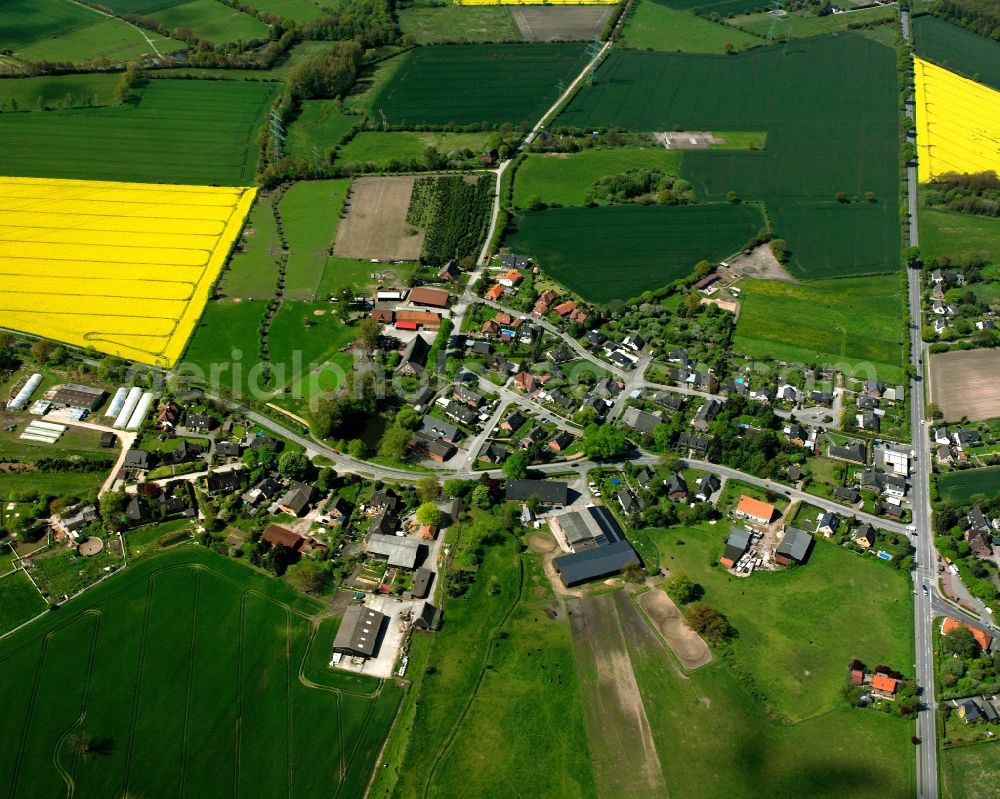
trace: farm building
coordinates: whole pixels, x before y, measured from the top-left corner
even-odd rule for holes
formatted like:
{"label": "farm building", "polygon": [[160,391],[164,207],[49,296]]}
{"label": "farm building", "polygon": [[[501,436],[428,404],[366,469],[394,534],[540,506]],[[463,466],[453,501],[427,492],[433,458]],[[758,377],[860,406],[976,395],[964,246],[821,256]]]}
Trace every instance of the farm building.
{"label": "farm building", "polygon": [[604,506],[589,506],[582,510],[564,513],[550,520],[550,525],[553,532],[564,537],[572,552],[580,552],[620,542],[626,540],[625,534],[612,514]]}
{"label": "farm building", "polygon": [[401,362],[398,368],[401,373],[406,374],[415,375],[423,371],[430,348],[430,346],[424,338],[417,334],[410,342],[403,352]]}
{"label": "farm building", "polygon": [[78,384],[68,384],[57,387],[49,398],[55,407],[66,408],[78,408],[93,412],[99,407],[106,394],[105,390]]}
{"label": "farm building", "polygon": [[426,287],[419,287],[411,290],[408,299],[409,303],[414,305],[425,306],[440,308],[445,308],[449,305],[450,293],[444,290]]}
{"label": "farm building", "polygon": [[743,495],[740,500],[734,513],[737,517],[743,518],[755,523],[763,525],[769,524],[774,516],[776,511],[775,507],[768,503]]}
{"label": "farm building", "polygon": [[808,532],[794,528],[788,528],[776,550],[775,560],[782,565],[790,565],[794,563],[802,563],[806,560],[813,541],[812,537]]}
{"label": "farm building", "polygon": [[521,479],[507,481],[506,500],[511,501],[525,502],[533,496],[537,496],[542,505],[553,506],[562,506],[568,503],[568,484],[560,481]]}
{"label": "farm building", "polygon": [[420,545],[416,539],[402,536],[388,535],[380,533],[373,533],[368,536],[366,543],[366,551],[369,556],[386,557],[389,566],[410,569],[415,567]]}
{"label": "farm building", "polygon": [[304,542],[304,539],[293,531],[279,525],[271,524],[265,530],[261,538],[273,547],[278,546],[283,546],[294,551],[298,551]]}
{"label": "farm building", "polygon": [[434,577],[434,573],[428,569],[421,567],[415,571],[413,581],[411,592],[414,597],[419,598],[424,598],[428,596]]}
{"label": "farm building", "polygon": [[570,587],[591,581],[617,575],[627,566],[639,564],[639,558],[627,540],[614,543],[555,558],[553,563],[565,586]]}
{"label": "farm building", "polygon": [[731,529],[722,557],[720,559],[720,563],[727,568],[732,568],[746,552],[749,547],[750,541],[750,534],[744,530]]}
{"label": "farm building", "polygon": [[314,493],[314,488],[310,485],[298,482],[293,482],[288,491],[278,502],[278,508],[283,512],[295,516],[299,516],[307,508],[313,497]]}
{"label": "farm building", "polygon": [[353,606],[346,609],[333,644],[333,651],[346,655],[367,658],[374,656],[380,633],[386,618],[384,614],[364,606]]}
{"label": "farm building", "polygon": [[437,630],[440,625],[442,611],[429,602],[425,601],[414,607],[412,617],[412,622],[414,629],[429,631]]}

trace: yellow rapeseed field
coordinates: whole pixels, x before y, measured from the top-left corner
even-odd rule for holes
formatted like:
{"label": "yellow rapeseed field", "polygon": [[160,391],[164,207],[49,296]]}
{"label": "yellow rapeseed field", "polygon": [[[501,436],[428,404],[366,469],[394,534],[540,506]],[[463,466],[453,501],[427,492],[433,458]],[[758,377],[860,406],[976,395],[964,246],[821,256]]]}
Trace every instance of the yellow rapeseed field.
{"label": "yellow rapeseed field", "polygon": [[915,61],[915,90],[918,160],[918,178],[922,183],[945,172],[971,173],[991,170],[1000,173],[1000,92],[951,72],[917,57]]}
{"label": "yellow rapeseed field", "polygon": [[0,177],[0,318],[4,327],[162,367],[172,367],[182,354],[253,201],[257,189]]}

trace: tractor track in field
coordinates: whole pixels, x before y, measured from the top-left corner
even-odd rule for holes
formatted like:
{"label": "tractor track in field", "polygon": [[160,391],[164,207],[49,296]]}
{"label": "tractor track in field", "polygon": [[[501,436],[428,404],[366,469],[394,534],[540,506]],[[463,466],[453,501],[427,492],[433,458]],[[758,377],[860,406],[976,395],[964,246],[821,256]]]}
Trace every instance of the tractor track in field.
{"label": "tractor track in field", "polygon": [[52,632],[43,638],[38,658],[38,666],[35,672],[35,677],[25,717],[27,721],[22,732],[21,741],[17,759],[11,781],[9,795],[10,799],[15,799],[17,785],[31,723],[32,718],[43,671],[42,667]]}
{"label": "tractor track in field", "polygon": [[123,785],[123,795],[128,795],[128,785],[135,744],[135,737],[139,711],[139,701],[142,682],[143,668],[147,644],[147,638],[154,583],[152,575],[148,581],[146,603],[140,640],[139,658],[133,695],[133,705],[126,754]]}
{"label": "tractor track in field", "polygon": [[246,599],[250,591],[246,591],[241,595],[240,606],[239,629],[237,660],[237,675],[236,700],[237,714],[235,724],[234,753],[234,772],[233,789],[234,799],[239,796],[240,771],[240,753],[243,709],[243,687],[244,680],[243,675],[245,651],[244,641],[245,637]]}
{"label": "tractor track in field", "polygon": [[188,748],[190,728],[196,649],[196,639],[198,627],[198,614],[202,576],[201,572],[196,572],[196,577],[192,615],[192,623],[191,638],[189,648],[189,661],[184,722],[181,744],[181,761],[178,778],[178,799],[183,799],[185,791],[185,781],[188,759]]}

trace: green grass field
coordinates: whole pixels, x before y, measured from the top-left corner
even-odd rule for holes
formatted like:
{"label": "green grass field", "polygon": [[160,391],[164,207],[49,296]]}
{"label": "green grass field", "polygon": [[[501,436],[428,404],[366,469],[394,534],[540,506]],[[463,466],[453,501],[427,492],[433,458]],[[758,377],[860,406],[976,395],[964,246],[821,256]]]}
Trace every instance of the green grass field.
{"label": "green grass field", "polygon": [[[736,578],[717,565],[727,531],[725,524],[696,528],[678,528],[655,533],[664,566],[683,572],[706,589],[704,600],[726,614],[739,634],[731,645],[740,666],[751,674],[775,711],[796,722],[816,717],[841,706],[840,690],[848,663],[855,657],[871,665],[887,664],[912,674],[913,637],[910,586],[906,575],[870,558],[863,558],[823,541],[816,541],[806,566],[776,573],[757,572],[748,579]],[[860,615],[866,620],[862,626],[856,623]]]}
{"label": "green grass field", "polygon": [[403,8],[398,11],[399,26],[403,35],[411,35],[419,44],[439,44],[463,42],[518,42],[524,40],[509,8],[504,6],[462,6],[448,5],[440,7],[417,7]]}
{"label": "green grass field", "polygon": [[921,253],[926,257],[956,256],[969,251],[986,251],[989,260],[995,263],[1000,261],[1000,219],[962,214],[925,208],[919,208],[918,215],[920,245]]}
{"label": "green grass field", "polygon": [[930,15],[911,18],[916,54],[952,71],[1000,90],[1000,45],[995,41]]}
{"label": "green grass field", "polygon": [[[672,659],[636,609],[623,594],[614,597],[627,648],[670,795],[694,799],[781,797],[903,799],[913,795],[912,722],[839,705],[814,718],[791,725],[778,724],[768,718],[746,689],[746,682],[719,661],[682,678]],[[803,603],[782,602],[780,591],[770,592],[782,618],[795,614]],[[845,594],[831,595],[831,603],[843,604]],[[738,582],[750,592],[753,579]],[[857,613],[867,614],[868,605],[857,605]],[[847,664],[835,666],[842,677]],[[721,610],[736,616],[719,601]],[[812,595],[804,600],[812,608]],[[758,679],[774,672],[773,666]],[[823,592],[821,579],[816,587]],[[803,640],[803,649],[812,648]]]}
{"label": "green grass field", "polygon": [[[860,9],[838,14],[830,14],[825,16],[803,15],[792,12],[782,17],[776,28],[776,35],[796,39],[827,34],[834,32],[847,30],[851,24],[867,24],[897,20],[898,13],[894,6],[882,6],[872,8]],[[770,13],[764,12],[734,18],[728,21],[729,25],[746,32],[762,37],[766,36],[771,26],[773,18]]]}
{"label": "green grass field", "polygon": [[0,498],[11,499],[39,496],[72,497],[83,499],[95,498],[108,473],[103,471],[91,472],[73,472],[31,471],[16,473],[5,472],[0,474]]}
{"label": "green grass field", "polygon": [[675,9],[656,0],[640,0],[628,19],[623,33],[625,46],[637,49],[650,49],[670,52],[723,53],[727,44],[738,50],[765,44],[765,40],[740,30],[730,29],[688,12]]}
{"label": "green grass field", "polygon": [[114,86],[120,81],[120,76],[113,74],[80,74],[0,80],[0,108],[6,111],[15,109],[29,111],[37,110],[39,104],[53,108],[58,108],[64,105],[70,107],[86,103],[94,106],[112,104]]}
{"label": "green grass field", "polygon": [[[362,290],[374,284],[370,277],[372,273],[372,264],[368,261],[364,260],[340,258],[331,256],[327,259],[319,286],[316,293],[318,299],[328,298],[345,287],[350,286],[356,291]],[[412,271],[412,265],[402,265],[393,270],[402,277]]]}
{"label": "green grass field", "polygon": [[745,13],[767,7],[767,3],[760,0],[662,0],[663,4],[675,9],[690,11],[695,11],[705,16],[716,13],[723,17]]}
{"label": "green grass field", "polygon": [[18,438],[28,423],[20,423],[15,433],[0,432],[0,459],[7,462],[34,463],[43,458],[51,458],[56,452],[60,458],[79,460],[109,460],[115,458],[118,450],[108,450],[100,447],[100,431],[73,427],[67,427],[56,446],[24,440]]}
{"label": "green grass field", "polygon": [[[119,19],[108,17],[83,5],[64,0],[7,0],[3,5],[4,24],[0,32],[0,49],[11,49],[16,59],[22,61],[67,61],[77,63],[91,59],[106,58],[113,62],[123,61],[154,52],[141,31]],[[165,54],[186,48],[185,44],[151,33],[147,34],[161,54]]]}
{"label": "green grass field", "polygon": [[390,123],[395,125],[434,124],[488,124],[535,122],[560,95],[560,80],[565,88],[586,63],[585,47],[580,44],[553,44],[463,45],[418,48],[403,56],[403,64],[385,84],[374,103],[375,107],[382,109]]}
{"label": "green grass field", "polygon": [[234,251],[221,278],[219,293],[226,298],[239,298],[245,301],[267,299],[273,296],[276,289],[278,269],[276,262],[281,252],[281,244],[272,208],[271,197],[258,195],[245,224],[243,234],[245,242],[242,250]]}
{"label": "green grass field", "polygon": [[[751,206],[724,204],[679,206],[608,206],[597,208],[563,208],[525,213],[519,222],[517,231],[505,239],[505,246],[534,257],[546,273],[586,299],[597,302],[629,299],[692,273],[695,263],[704,258],[719,260],[742,248],[764,224],[759,212]],[[614,280],[608,280],[609,270],[613,270]]]}
{"label": "green grass field", "polygon": [[337,109],[336,100],[307,100],[302,102],[301,112],[288,128],[286,141],[288,153],[297,157],[308,160],[319,160],[325,157],[328,150],[339,143],[342,138],[358,123],[362,121],[360,117],[346,114]]}
{"label": "green grass field", "polygon": [[20,176],[199,184],[248,185],[254,180],[257,157],[256,135],[275,87],[257,82],[153,80],[141,92],[141,102],[121,106],[36,113],[0,115],[0,137],[4,142],[4,174]]}
{"label": "green grass field", "polygon": [[[362,689],[340,690],[337,677],[308,657],[310,647],[319,645],[308,617],[322,609],[279,583],[203,550],[187,548],[135,563],[127,571],[0,644],[4,672],[24,687],[9,700],[0,728],[10,743],[0,755],[0,785],[11,795],[63,796],[69,783],[81,796],[160,795],[167,784],[191,797],[215,797],[227,794],[310,797],[362,794],[402,693],[393,683],[367,682]],[[83,758],[72,744],[74,733],[90,736],[94,753]],[[311,741],[322,741],[323,757],[318,758],[314,748],[293,745],[307,731]]]}
{"label": "green grass field", "polygon": [[234,381],[233,364],[238,364],[244,377],[235,381],[241,385],[246,379],[246,373],[258,360],[258,333],[267,303],[262,300],[238,302],[209,302],[193,334],[183,358],[177,368],[191,370],[196,377],[213,382],[213,367],[218,376],[217,380],[223,388],[231,389]]}
{"label": "green grass field", "polygon": [[425,131],[393,131],[381,132],[365,131],[354,136],[337,154],[337,164],[360,164],[371,163],[384,165],[391,160],[407,161],[411,159],[422,162],[426,148],[432,146],[444,155],[467,148],[477,154],[484,151],[488,137],[487,133],[456,133]]}
{"label": "green grass field", "polygon": [[284,196],[279,207],[290,248],[285,284],[286,298],[292,300],[314,300],[341,220],[339,214],[345,200],[350,181],[340,180],[299,182],[293,185]]}
{"label": "green grass field", "polygon": [[329,8],[331,4],[315,0],[248,0],[247,5],[256,10],[275,14],[285,19],[290,19],[301,22],[306,22],[328,16],[323,8]]}
{"label": "green grass field", "polygon": [[214,0],[191,0],[155,12],[148,15],[172,30],[179,28],[188,28],[196,35],[217,44],[234,42],[260,40],[266,41],[269,37],[269,28],[263,23],[251,16]]}
{"label": "green grass field", "polygon": [[745,279],[739,284],[743,290],[739,317],[732,347],[740,353],[763,359],[777,359],[809,364],[817,362],[837,364],[847,372],[856,372],[870,365],[881,379],[894,383],[903,380],[903,363],[905,355],[903,326],[905,293],[897,274],[861,278],[846,278],[795,284],[783,282]]}
{"label": "green grass field", "polygon": [[[798,41],[787,49],[770,46],[731,56],[613,51],[599,69],[594,86],[581,89],[558,122],[584,128],[619,127],[635,130],[767,130],[767,149],[753,152],[686,151],[681,171],[705,200],[724,200],[729,190],[745,200],[761,200],[767,205],[775,235],[788,240],[793,274],[810,278],[883,272],[899,268],[898,137],[896,111],[897,100],[893,52],[874,41],[852,34]],[[837,203],[834,196],[841,191],[857,201]],[[865,192],[874,193],[874,203],[864,200]]]}
{"label": "green grass field", "polygon": [[48,604],[31,583],[27,575],[22,570],[0,578],[0,634],[6,633],[36,616],[46,610]]}
{"label": "green grass field", "polygon": [[943,750],[941,757],[941,767],[943,795],[951,799],[994,799],[1000,776],[1000,754],[990,741],[978,744],[952,749]]}
{"label": "green grass field", "polygon": [[414,726],[400,763],[395,796],[420,796],[427,785],[430,796],[514,797],[529,785],[532,797],[595,797],[593,770],[588,754],[580,693],[577,685],[569,627],[565,620],[553,621],[544,612],[554,599],[535,555],[520,555],[525,575],[519,576],[518,559],[509,540],[505,545],[489,547],[475,584],[465,597],[445,601],[446,622],[431,642],[428,661],[434,670],[424,676],[416,704]]}
{"label": "green grass field", "polygon": [[586,150],[572,154],[550,154],[529,155],[517,169],[514,187],[514,206],[526,208],[528,198],[537,193],[545,203],[569,206],[582,206],[594,182],[603,177],[619,174],[631,169],[642,168],[655,169],[674,175],[678,173],[682,157],[680,151],[668,150],[658,146],[645,148],[636,147]]}
{"label": "green grass field", "polygon": [[965,504],[976,494],[982,493],[990,497],[1000,492],[1000,467],[989,467],[947,473],[938,477],[938,485],[941,496],[946,502],[957,505]]}

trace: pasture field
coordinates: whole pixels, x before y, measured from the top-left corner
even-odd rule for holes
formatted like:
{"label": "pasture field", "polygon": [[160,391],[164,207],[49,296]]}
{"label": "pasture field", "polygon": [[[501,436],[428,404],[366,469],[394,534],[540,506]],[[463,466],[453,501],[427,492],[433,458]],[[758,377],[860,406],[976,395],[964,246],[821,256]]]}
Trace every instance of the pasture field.
{"label": "pasture field", "polygon": [[275,14],[285,19],[290,19],[301,22],[306,22],[322,18],[329,15],[323,9],[331,5],[317,0],[248,0],[247,5],[256,10]]}
{"label": "pasture field", "polygon": [[522,36],[529,42],[565,41],[587,41],[600,36],[608,20],[615,11],[611,5],[546,5],[542,6],[520,5],[511,8],[514,20]]}
{"label": "pasture field", "polygon": [[388,131],[384,132],[366,131],[357,134],[337,152],[337,162],[344,164],[360,164],[371,163],[384,165],[391,160],[405,161],[414,160],[422,163],[427,147],[432,146],[444,155],[467,148],[477,155],[485,150],[489,133],[456,133],[425,131]]}
{"label": "pasture field", "polygon": [[578,687],[569,626],[564,612],[554,619],[547,612],[560,606],[543,574],[538,555],[516,555],[511,538],[501,545],[489,547],[475,583],[464,597],[444,601],[446,622],[429,643],[427,657],[433,670],[424,674],[417,696],[413,731],[399,756],[398,771],[395,796],[422,796],[426,784],[429,796],[511,796],[530,783],[532,797],[595,798],[594,768],[588,755],[581,694]]}
{"label": "pasture field", "polygon": [[[736,674],[724,661],[710,664],[685,678],[631,601],[619,592],[614,600],[632,671],[636,679],[669,794],[700,799],[810,796],[882,799],[903,799],[913,794],[912,721],[838,705],[819,716],[793,724],[780,724],[769,718],[747,690],[748,677]],[[717,716],[725,710],[725,734],[721,734]],[[794,612],[778,595],[773,603]],[[837,594],[829,601],[840,605],[844,595]],[[649,792],[638,791],[631,796],[650,796]],[[862,614],[867,606],[858,605],[857,612]],[[906,651],[904,664],[912,654]]]}
{"label": "pasture field", "polygon": [[524,38],[515,21],[511,8],[506,6],[472,6],[447,5],[435,7],[407,7],[398,10],[399,27],[403,35],[411,35],[418,43],[426,45],[454,43],[485,42],[519,42]]}
{"label": "pasture field", "polygon": [[188,28],[196,35],[217,44],[258,40],[267,41],[269,37],[269,28],[256,18],[214,0],[191,0],[183,3],[169,6],[148,15],[172,30],[179,28]]}
{"label": "pasture field", "polygon": [[96,73],[9,79],[0,80],[0,108],[4,111],[14,110],[33,111],[38,109],[40,105],[55,108],[85,105],[99,106],[112,104],[114,86],[120,81],[120,75]]}
{"label": "pasture field", "polygon": [[406,222],[406,218],[414,181],[414,177],[366,177],[357,179],[352,183],[348,200],[348,213],[338,228],[333,254],[339,258],[392,260],[418,260],[424,240],[424,234]]}
{"label": "pasture field", "polygon": [[277,285],[278,268],[277,262],[281,252],[281,243],[272,207],[270,196],[259,195],[248,215],[241,239],[243,247],[234,251],[220,280],[216,297],[228,299],[238,298],[244,301],[268,299],[274,295]]}
{"label": "pasture field", "polygon": [[0,214],[4,241],[0,245],[0,264],[5,286],[0,305],[7,327],[153,365],[172,366],[181,355],[253,200],[255,189],[172,186],[15,178],[0,179]]}
{"label": "pasture field", "polygon": [[916,54],[921,58],[991,87],[1000,90],[1000,45],[995,41],[930,15],[922,15],[911,19]]}
{"label": "pasture field", "polygon": [[[608,206],[597,208],[561,208],[523,214],[515,233],[505,239],[506,246],[534,257],[547,274],[588,300],[604,303],[632,298],[692,273],[695,263],[704,258],[715,260],[725,258],[743,247],[763,225],[760,213],[751,206],[723,204],[679,206]],[[609,273],[614,273],[614,281],[608,279]]]}
{"label": "pasture field", "polygon": [[875,371],[871,376],[893,383],[903,381],[905,296],[898,274],[794,283],[749,279],[741,280],[741,307],[732,346],[736,352],[758,358],[784,360],[807,364],[816,363],[837,364],[848,372],[860,372],[869,368]]}
{"label": "pasture field", "polygon": [[939,406],[946,420],[957,422],[964,417],[973,421],[1000,417],[1000,391],[994,378],[1000,368],[1000,349],[978,349],[931,354],[930,359],[930,399]]}
{"label": "pasture field", "polygon": [[83,5],[66,0],[6,0],[3,7],[4,25],[0,32],[0,49],[11,49],[15,59],[21,61],[67,61],[76,63],[104,57],[114,62],[126,60],[147,54],[156,54],[144,36],[149,37],[160,53],[165,54],[186,48],[185,44],[148,32],[144,33],[120,19],[111,18]]}
{"label": "pasture field", "polygon": [[[19,439],[20,434],[31,421],[5,415],[1,417],[4,425],[15,423],[18,427],[13,433],[0,433],[0,458],[5,462],[34,463],[41,459],[51,457],[55,448],[51,445]],[[115,450],[103,449],[100,445],[100,432],[89,429],[74,427],[68,427],[59,440],[58,445],[59,457],[81,460],[97,460],[102,462],[117,455]]]}
{"label": "pasture field", "polygon": [[106,471],[90,472],[38,471],[17,472],[0,472],[0,497],[13,499],[34,497],[44,495],[85,499],[95,498],[107,475]]}
{"label": "pasture field", "polygon": [[537,120],[560,95],[560,80],[565,88],[586,63],[586,50],[581,44],[553,43],[549,44],[464,45],[416,48],[403,56],[403,62],[383,87],[373,105],[383,110],[390,124],[401,125],[457,123],[461,125],[485,123],[490,126],[505,122],[518,123]]}
{"label": "pasture field", "polygon": [[686,11],[695,12],[703,16],[708,16],[715,12],[722,17],[728,17],[762,9],[768,6],[768,3],[757,0],[662,0],[663,4],[675,9]]}
{"label": "pasture field", "polygon": [[286,269],[285,292],[286,299],[314,300],[340,221],[339,214],[347,194],[349,180],[296,182],[286,193],[279,206],[290,247],[289,258]]}
{"label": "pasture field", "polygon": [[[898,139],[893,51],[863,37],[852,34],[799,41],[787,48],[769,47],[729,56],[613,51],[598,71],[594,86],[584,86],[560,117],[558,123],[585,128],[620,127],[633,130],[767,130],[767,150],[749,152],[685,151],[681,172],[705,200],[724,200],[730,190],[744,200],[762,200],[768,209],[775,235],[788,241],[793,275],[810,278],[882,272],[899,269]],[[851,202],[837,203],[834,196],[842,190]],[[803,95],[801,85],[810,85],[814,90]],[[874,195],[872,202],[864,199],[866,191]]]}
{"label": "pasture field", "polygon": [[960,505],[967,503],[976,494],[982,493],[990,497],[1000,493],[1000,466],[950,472],[938,477],[938,487],[943,500],[951,504]]}
{"label": "pasture field", "polygon": [[[895,6],[879,6],[823,16],[806,13],[786,13],[778,24],[776,35],[796,39],[847,30],[851,24],[868,24],[893,21],[897,19],[898,13]],[[772,16],[767,11],[733,18],[727,21],[729,25],[759,37],[766,37],[772,23]]]}
{"label": "pasture field", "polygon": [[738,29],[730,29],[689,12],[676,9],[655,0],[640,0],[626,22],[623,35],[625,46],[637,49],[650,49],[670,52],[723,53],[728,44],[739,50],[766,44],[764,39]]}
{"label": "pasture field", "polygon": [[659,146],[583,150],[570,154],[530,154],[518,167],[515,177],[513,202],[515,207],[525,208],[530,197],[537,194],[548,205],[583,206],[594,182],[600,178],[623,173],[631,169],[656,169],[671,175],[678,174],[682,155],[680,151],[668,150]]}
{"label": "pasture field", "polygon": [[[755,572],[750,579],[737,578],[715,565],[722,552],[727,527],[707,526],[653,531],[652,535],[660,549],[662,565],[684,573],[705,588],[705,601],[725,613],[739,634],[729,645],[741,669],[752,675],[771,709],[795,723],[820,716],[841,707],[840,689],[845,679],[845,664],[856,657],[870,664],[896,664],[905,673],[912,673],[911,593],[907,575],[869,557],[862,557],[819,539],[804,567],[778,572]],[[866,624],[859,627],[856,622],[859,613],[866,616]]]}
{"label": "pasture field", "polygon": [[971,250],[978,251],[985,251],[989,260],[995,263],[1000,261],[1000,220],[992,218],[921,207],[918,212],[919,236],[921,253],[926,258],[957,255]]}
{"label": "pasture field", "polygon": [[173,183],[247,185],[253,181],[257,162],[256,134],[276,87],[261,82],[153,80],[141,90],[139,102],[104,108],[60,110],[44,113],[20,114],[0,114],[0,138],[4,143],[4,174],[16,176]]}
{"label": "pasture field", "polygon": [[22,570],[0,577],[0,634],[6,633],[46,610],[48,604],[34,587],[26,574]]}
{"label": "pasture field", "polygon": [[[248,371],[258,362],[258,333],[268,302],[264,300],[235,302],[210,301],[195,329],[182,361],[178,366],[183,373],[191,373],[212,385],[218,383],[222,389],[233,390],[234,385],[240,389],[246,384]],[[242,373],[234,377],[234,366]]]}
{"label": "pasture field", "polygon": [[947,172],[972,173],[997,169],[997,150],[1000,145],[1000,91],[965,78],[917,57],[914,61],[915,85],[915,107],[917,130],[918,177],[922,183]]}
{"label": "pasture field", "polygon": [[304,100],[300,113],[288,127],[286,143],[288,153],[304,160],[318,160],[323,159],[329,149],[339,144],[342,138],[351,131],[354,126],[362,121],[361,117],[344,113],[338,109],[335,100]]}
{"label": "pasture field", "polygon": [[[374,765],[374,753],[386,735],[402,693],[395,684],[371,681],[347,691],[339,689],[336,675],[307,658],[315,640],[309,617],[322,609],[278,583],[204,550],[186,548],[136,562],[126,571],[0,644],[4,672],[24,688],[10,702],[0,727],[11,744],[0,755],[0,784],[9,794],[62,795],[68,782],[83,795],[154,795],[170,784],[193,798],[245,793],[307,797],[362,794]],[[306,731],[324,742],[324,757],[318,759],[310,747],[293,746],[295,731]],[[89,736],[100,756],[81,757],[72,745],[72,733]]]}
{"label": "pasture field", "polygon": [[1000,762],[996,748],[992,746],[990,741],[973,745],[943,750],[941,755],[942,793],[950,799],[991,799],[1000,780]]}

